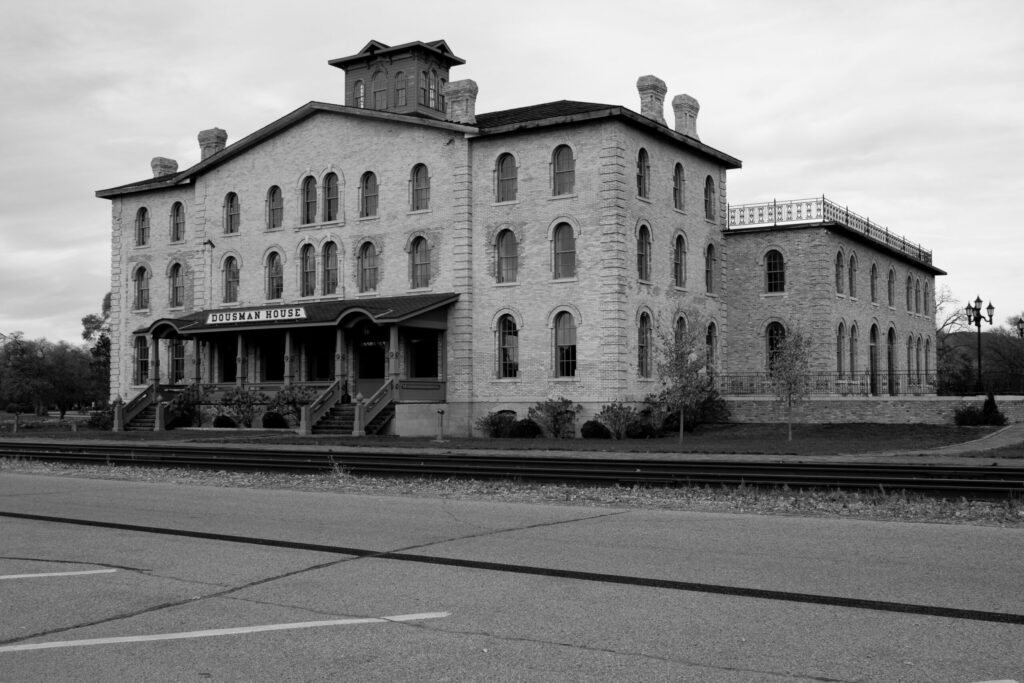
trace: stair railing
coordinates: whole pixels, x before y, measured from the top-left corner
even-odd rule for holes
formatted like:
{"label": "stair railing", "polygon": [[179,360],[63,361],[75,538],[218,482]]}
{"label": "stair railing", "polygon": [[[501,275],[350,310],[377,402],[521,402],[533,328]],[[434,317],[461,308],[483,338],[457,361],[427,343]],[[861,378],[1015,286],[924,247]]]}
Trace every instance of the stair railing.
{"label": "stair railing", "polygon": [[312,427],[330,411],[343,395],[343,384],[341,380],[336,380],[327,387],[309,406],[302,406],[300,410],[300,419],[299,434],[312,434]]}
{"label": "stair railing", "polygon": [[154,402],[157,388],[155,384],[149,384],[145,389],[133,398],[126,404],[122,407],[122,418],[120,426],[122,430],[128,425],[148,407]]}
{"label": "stair railing", "polygon": [[361,424],[355,426],[362,432],[365,433],[365,429],[382,410],[386,407],[394,400],[395,390],[393,381],[389,379],[366,401],[361,412],[362,413]]}

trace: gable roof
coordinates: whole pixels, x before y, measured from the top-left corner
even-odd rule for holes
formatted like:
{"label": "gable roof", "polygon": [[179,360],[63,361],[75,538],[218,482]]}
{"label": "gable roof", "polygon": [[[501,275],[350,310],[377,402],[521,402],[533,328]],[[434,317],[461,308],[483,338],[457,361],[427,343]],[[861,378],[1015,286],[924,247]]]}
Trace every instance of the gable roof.
{"label": "gable roof", "polygon": [[327,61],[329,65],[343,69],[350,64],[363,62],[373,57],[391,55],[398,53],[420,50],[431,54],[450,66],[465,64],[465,60],[457,57],[444,40],[439,40],[427,42],[416,41],[394,46],[389,46],[379,41],[371,40],[356,54]]}

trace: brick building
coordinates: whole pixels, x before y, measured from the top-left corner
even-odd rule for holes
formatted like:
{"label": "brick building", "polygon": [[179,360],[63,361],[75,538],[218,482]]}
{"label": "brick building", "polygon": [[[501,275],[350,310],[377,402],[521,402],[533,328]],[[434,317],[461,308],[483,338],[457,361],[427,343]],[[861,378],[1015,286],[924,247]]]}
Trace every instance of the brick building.
{"label": "brick building", "polygon": [[[448,433],[469,434],[476,418],[493,410],[524,412],[538,401],[563,396],[583,405],[586,416],[612,401],[638,401],[656,388],[655,331],[690,317],[704,325],[716,375],[763,372],[764,333],[774,323],[812,329],[835,344],[843,329],[909,338],[907,349],[928,360],[934,355],[930,295],[937,270],[827,217],[801,228],[729,230],[726,171],[741,167],[738,160],[701,142],[696,131],[697,101],[685,94],[672,98],[673,124],[664,121],[665,83],[650,75],[639,78],[640,114],[618,105],[563,101],[477,114],[475,82],[449,80],[449,70],[463,63],[443,41],[388,46],[371,40],[358,54],[328,62],[344,71],[345,105],[311,102],[228,147],[225,132],[216,128],[200,132],[201,161],[182,171],[172,159],[154,158],[152,178],[96,193],[112,201],[112,395],[128,399],[127,420],[185,383],[256,386],[269,393],[292,384],[316,391],[310,424],[362,397],[354,431],[381,425],[396,434],[433,433],[441,409]],[[906,276],[925,306],[913,314],[842,292],[824,294],[832,260],[857,263],[856,287],[866,291],[869,267]],[[782,292],[763,290],[760,274],[771,251],[782,255],[787,280]],[[823,371],[844,352],[822,353],[814,365]]]}

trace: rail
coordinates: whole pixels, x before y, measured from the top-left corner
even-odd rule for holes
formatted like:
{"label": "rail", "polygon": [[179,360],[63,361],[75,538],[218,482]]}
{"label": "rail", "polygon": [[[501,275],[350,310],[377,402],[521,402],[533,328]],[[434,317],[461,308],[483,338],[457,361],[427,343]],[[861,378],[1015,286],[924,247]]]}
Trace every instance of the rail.
{"label": "rail", "polygon": [[728,230],[794,224],[837,223],[866,236],[871,240],[889,247],[923,263],[932,264],[932,253],[919,244],[915,244],[879,225],[822,196],[817,198],[766,202],[729,206]]}
{"label": "rail", "polygon": [[[882,395],[933,395],[937,393],[937,374],[933,372],[872,373],[868,372],[816,372],[808,374],[808,394],[813,395],[861,396]],[[724,396],[760,395],[774,395],[772,375],[766,372],[738,374],[714,374],[716,390]]]}
{"label": "rail", "polygon": [[148,407],[155,401],[157,386],[154,384],[149,384],[144,390],[134,397],[123,407],[123,425],[128,425]]}
{"label": "rail", "polygon": [[341,380],[336,380],[325,389],[309,406],[309,426],[315,425],[340,399],[343,394],[343,384]]}
{"label": "rail", "polygon": [[362,423],[358,426],[361,432],[369,425],[378,414],[394,400],[394,385],[393,381],[389,379],[366,401],[362,411]]}

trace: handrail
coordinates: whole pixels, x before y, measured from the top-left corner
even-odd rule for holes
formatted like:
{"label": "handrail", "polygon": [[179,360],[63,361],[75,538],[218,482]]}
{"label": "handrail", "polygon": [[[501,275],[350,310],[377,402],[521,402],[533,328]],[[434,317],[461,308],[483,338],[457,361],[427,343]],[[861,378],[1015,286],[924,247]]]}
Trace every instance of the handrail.
{"label": "handrail", "polygon": [[381,411],[394,400],[394,386],[393,382],[390,378],[366,401],[362,414],[362,423],[359,427],[364,430]]}
{"label": "handrail", "polygon": [[316,424],[340,399],[343,393],[341,389],[342,380],[336,380],[310,404],[309,409],[310,425]]}
{"label": "handrail", "polygon": [[149,384],[145,389],[129,401],[123,408],[124,424],[127,425],[155,401],[156,391],[156,384]]}

